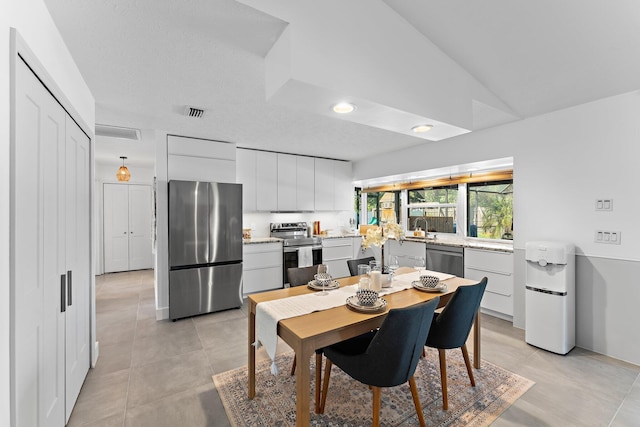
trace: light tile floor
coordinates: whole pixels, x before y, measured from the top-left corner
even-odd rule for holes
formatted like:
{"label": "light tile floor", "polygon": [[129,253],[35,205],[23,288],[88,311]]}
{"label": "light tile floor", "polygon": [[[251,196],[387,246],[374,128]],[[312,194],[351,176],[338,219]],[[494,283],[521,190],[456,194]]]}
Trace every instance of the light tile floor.
{"label": "light tile floor", "polygon": [[[229,422],[211,378],[213,374],[246,365],[247,318],[246,307],[172,322],[155,320],[155,303],[152,270],[102,275],[96,278],[96,318],[100,355],[97,366],[89,372],[69,422],[69,426],[228,426]],[[524,343],[524,331],[512,327],[511,323],[483,314],[483,359],[533,380],[537,383],[495,422],[494,426],[640,426],[640,367],[577,348],[564,357],[537,349]],[[264,352],[260,350],[257,358],[265,358]]]}

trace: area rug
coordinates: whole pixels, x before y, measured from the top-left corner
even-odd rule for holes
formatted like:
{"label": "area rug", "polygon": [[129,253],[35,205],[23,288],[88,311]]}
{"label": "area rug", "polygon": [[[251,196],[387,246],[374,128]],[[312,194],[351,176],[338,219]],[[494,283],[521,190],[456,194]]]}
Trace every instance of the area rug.
{"label": "area rug", "polygon": [[[440,383],[438,355],[437,350],[427,349],[427,357],[419,362],[415,376],[425,420],[428,426],[487,426],[532,386],[534,382],[485,361],[480,370],[473,370],[477,386],[471,388],[460,350],[447,351],[449,410],[443,411]],[[276,359],[280,372],[277,376],[270,374],[270,361],[258,362],[256,368],[256,396],[252,401],[247,398],[247,367],[244,367],[212,376],[214,382],[232,426],[294,426],[296,417],[295,408],[295,376],[288,375],[294,353],[277,355]],[[332,371],[324,415],[311,414],[311,426],[371,426],[372,412],[372,393],[368,387],[354,380],[334,365]],[[410,426],[419,424],[408,384],[382,389],[381,426]],[[313,412],[315,367],[312,359],[311,374],[310,405]]]}

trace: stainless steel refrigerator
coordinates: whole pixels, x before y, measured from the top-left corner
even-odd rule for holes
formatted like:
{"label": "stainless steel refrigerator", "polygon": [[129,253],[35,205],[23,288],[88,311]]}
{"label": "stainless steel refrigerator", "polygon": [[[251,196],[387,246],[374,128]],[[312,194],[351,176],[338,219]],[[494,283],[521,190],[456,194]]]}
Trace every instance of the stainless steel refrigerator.
{"label": "stainless steel refrigerator", "polygon": [[242,306],[242,184],[181,181],[171,180],[169,184],[169,317],[173,320],[180,318],[238,307]]}

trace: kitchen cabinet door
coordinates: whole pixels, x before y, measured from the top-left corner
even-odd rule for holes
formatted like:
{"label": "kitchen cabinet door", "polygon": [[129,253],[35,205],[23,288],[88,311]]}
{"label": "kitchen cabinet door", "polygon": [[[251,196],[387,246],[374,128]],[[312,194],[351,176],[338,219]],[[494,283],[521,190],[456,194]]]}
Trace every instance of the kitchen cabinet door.
{"label": "kitchen cabinet door", "polygon": [[333,209],[337,211],[354,211],[354,190],[352,178],[352,167],[350,162],[338,161],[333,161],[334,177],[334,205]]}
{"label": "kitchen cabinet door", "polygon": [[488,279],[487,287],[481,303],[482,308],[490,310],[495,314],[497,313],[506,319],[511,320],[513,315],[513,288],[514,284],[513,269],[513,254],[511,253],[473,249],[465,248],[465,278],[480,281],[485,275]]}
{"label": "kitchen cabinet door", "polygon": [[297,156],[296,161],[297,183],[296,193],[297,205],[297,209],[303,211],[314,211],[315,209],[314,196],[315,188],[315,163],[313,157]]}
{"label": "kitchen cabinet door", "polygon": [[238,149],[236,155],[236,182],[243,185],[243,211],[248,212],[252,212],[257,210],[256,203],[257,197],[256,178],[256,150]]}
{"label": "kitchen cabinet door", "polygon": [[282,243],[267,243],[265,244],[245,244],[243,247],[243,294],[246,295],[252,293],[275,289],[279,289],[283,287],[283,254]]}
{"label": "kitchen cabinet door", "polygon": [[256,207],[258,211],[278,211],[278,159],[276,153],[269,152],[257,151],[256,154]]}
{"label": "kitchen cabinet door", "polygon": [[426,255],[426,245],[424,242],[402,241],[402,244],[395,240],[389,240],[384,244],[385,254],[385,262],[388,262],[389,258],[388,257],[392,255],[398,256],[398,261],[400,266],[415,267],[417,257],[421,257],[424,259]]}
{"label": "kitchen cabinet door", "polygon": [[334,209],[334,187],[333,164],[332,160],[316,158],[315,161],[315,180],[314,184],[315,192],[315,211],[330,211]]}
{"label": "kitchen cabinet door", "polygon": [[297,156],[287,154],[277,153],[277,203],[279,211],[293,211],[297,210]]}
{"label": "kitchen cabinet door", "polygon": [[344,238],[339,238],[323,239],[322,245],[323,247],[322,251],[323,263],[328,265],[330,274],[335,278],[346,277],[350,276],[350,274],[347,263],[348,260],[352,259],[353,249],[352,239],[349,237]]}

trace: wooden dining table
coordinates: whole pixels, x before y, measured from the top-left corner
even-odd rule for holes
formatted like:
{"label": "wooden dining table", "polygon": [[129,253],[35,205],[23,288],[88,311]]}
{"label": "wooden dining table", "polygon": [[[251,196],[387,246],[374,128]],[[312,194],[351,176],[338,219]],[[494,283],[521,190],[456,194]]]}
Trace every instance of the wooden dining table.
{"label": "wooden dining table", "polygon": [[[381,325],[389,309],[408,307],[440,296],[439,307],[444,307],[458,287],[478,283],[468,279],[454,277],[444,281],[447,285],[447,290],[441,293],[433,293],[420,291],[413,288],[385,295],[384,298],[387,302],[387,310],[379,313],[363,313],[352,310],[345,305],[278,321],[277,333],[294,351],[297,359],[296,380],[296,426],[307,426],[310,422],[310,360],[316,350],[362,334],[377,328]],[[256,340],[256,306],[260,303],[315,292],[306,286],[288,288],[249,295],[248,338],[248,397],[252,400],[256,395],[256,349],[253,344]],[[476,369],[480,368],[481,351],[480,344],[480,316],[476,314],[473,330],[473,362]],[[337,279],[341,286],[356,284],[360,278],[356,276]],[[400,268],[396,274],[416,271],[410,268]]]}

